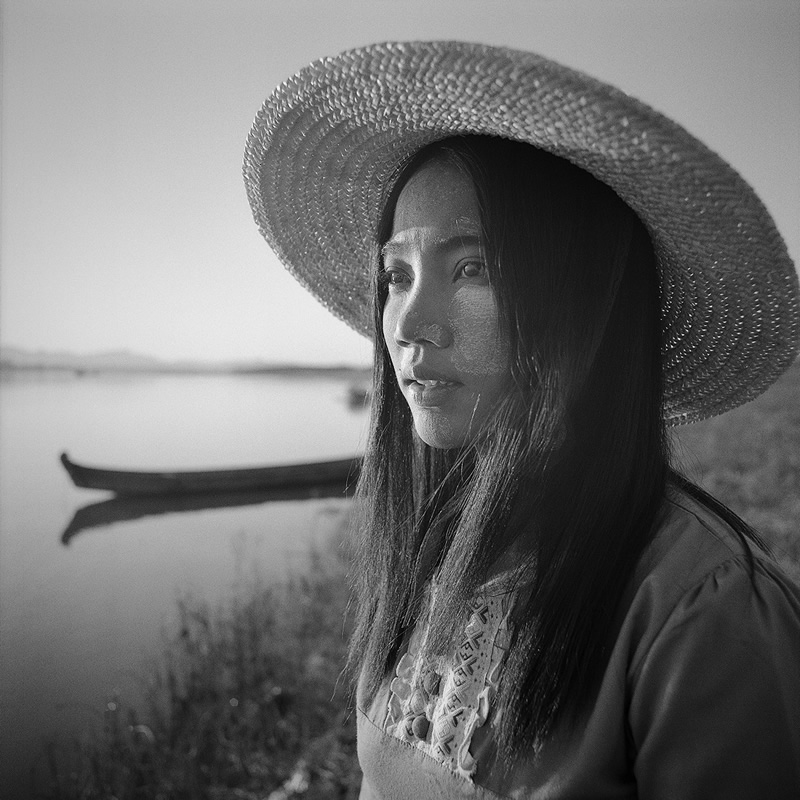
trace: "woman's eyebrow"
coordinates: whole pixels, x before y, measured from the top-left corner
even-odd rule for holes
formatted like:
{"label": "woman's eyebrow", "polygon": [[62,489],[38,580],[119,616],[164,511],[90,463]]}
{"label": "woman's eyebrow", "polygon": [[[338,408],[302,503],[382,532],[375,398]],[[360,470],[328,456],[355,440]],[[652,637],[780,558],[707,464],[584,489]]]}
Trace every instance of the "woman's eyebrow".
{"label": "woman's eyebrow", "polygon": [[[457,233],[452,235],[432,240],[427,243],[435,252],[440,253],[460,248],[481,248],[481,236],[466,233],[462,234]],[[392,255],[399,257],[406,253],[408,249],[419,243],[419,234],[415,234],[411,236],[398,239],[392,239],[386,242],[381,249],[382,258]]]}

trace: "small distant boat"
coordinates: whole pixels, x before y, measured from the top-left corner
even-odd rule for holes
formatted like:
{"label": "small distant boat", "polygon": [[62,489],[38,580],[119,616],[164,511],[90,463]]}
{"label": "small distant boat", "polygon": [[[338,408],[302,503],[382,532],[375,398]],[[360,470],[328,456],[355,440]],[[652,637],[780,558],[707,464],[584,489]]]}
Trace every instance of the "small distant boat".
{"label": "small distant boat", "polygon": [[359,474],[361,459],[357,457],[331,461],[233,469],[181,471],[141,471],[110,469],[84,466],[71,461],[66,453],[62,453],[60,459],[75,485],[84,488],[108,490],[122,496],[203,494],[269,490],[283,490],[341,485],[342,489],[355,482]]}
{"label": "small distant boat", "polygon": [[361,386],[351,385],[348,390],[347,401],[349,408],[356,410],[364,410],[368,405],[371,398],[371,393],[369,388]]}

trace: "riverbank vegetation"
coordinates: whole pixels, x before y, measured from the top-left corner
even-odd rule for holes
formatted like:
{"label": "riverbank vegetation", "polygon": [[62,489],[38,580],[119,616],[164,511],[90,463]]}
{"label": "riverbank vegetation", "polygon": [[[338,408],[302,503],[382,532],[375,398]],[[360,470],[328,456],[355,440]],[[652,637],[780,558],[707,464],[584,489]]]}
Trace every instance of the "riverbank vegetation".
{"label": "riverbank vegetation", "polygon": [[719,416],[693,425],[678,427],[674,429],[675,459],[685,474],[731,508],[761,534],[784,569],[800,584],[800,359],[765,393],[752,402]]}
{"label": "riverbank vegetation", "polygon": [[[48,780],[41,797],[86,800],[93,798],[188,800],[285,800],[289,798],[357,798],[360,776],[355,757],[355,732],[348,691],[340,676],[344,660],[347,631],[346,555],[339,544],[313,554],[307,571],[278,586],[253,585],[235,595],[228,604],[214,610],[202,601],[185,597],[178,605],[177,623],[159,663],[154,664],[139,706],[130,706],[123,697],[109,700],[102,723],[82,738],[52,746],[47,761]],[[721,417],[674,431],[676,458],[687,474],[726,503],[763,534],[788,572],[800,581],[800,364],[796,364],[766,395]]]}
{"label": "riverbank vegetation", "polygon": [[355,722],[346,686],[341,676],[346,651],[348,590],[345,575],[346,559],[337,540],[326,550],[312,553],[307,570],[276,587],[254,583],[238,590],[228,603],[213,609],[199,599],[184,598],[178,602],[177,623],[167,639],[163,655],[145,681],[142,700],[135,707],[119,696],[108,699],[102,722],[79,738],[53,743],[45,758],[46,786],[39,796],[61,800],[205,800],[283,800],[287,798],[356,798],[360,779],[355,753]]}

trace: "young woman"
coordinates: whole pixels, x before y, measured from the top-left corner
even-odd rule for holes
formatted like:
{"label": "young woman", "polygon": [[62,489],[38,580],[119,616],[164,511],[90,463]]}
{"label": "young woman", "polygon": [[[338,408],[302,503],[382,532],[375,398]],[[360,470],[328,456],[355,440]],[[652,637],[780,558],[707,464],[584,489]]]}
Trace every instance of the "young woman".
{"label": "young woman", "polygon": [[675,124],[611,87],[529,53],[452,42],[376,45],[315,63],[275,91],[258,116],[246,148],[245,179],[257,224],[286,265],[329,309],[375,340],[375,398],[357,503],[356,626],[350,658],[358,680],[359,754],[364,774],[361,798],[495,797],[790,798],[800,794],[800,591],[779,570],[742,520],[671,470],[665,426],[721,413],[762,392],[794,359],[799,339],[798,279],[773,223],[752,191],[731,168]]}

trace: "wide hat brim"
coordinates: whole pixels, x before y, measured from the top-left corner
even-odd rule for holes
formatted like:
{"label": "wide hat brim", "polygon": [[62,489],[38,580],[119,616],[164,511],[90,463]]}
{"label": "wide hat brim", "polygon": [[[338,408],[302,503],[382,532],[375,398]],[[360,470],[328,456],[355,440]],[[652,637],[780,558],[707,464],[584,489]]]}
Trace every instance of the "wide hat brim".
{"label": "wide hat brim", "polygon": [[664,337],[665,417],[669,423],[689,422],[721,413],[756,397],[785,370],[797,354],[800,320],[797,273],[770,215],[748,184],[721,158],[671,120],[614,87],[532,53],[475,44],[445,41],[377,44],[314,62],[276,89],[261,108],[247,140],[244,163],[246,189],[258,228],[289,271],[334,314],[364,335],[372,336],[370,285],[375,233],[387,190],[399,167],[423,145],[457,134],[488,134],[530,143],[578,165],[608,185],[641,217],[653,240],[660,272]]}

